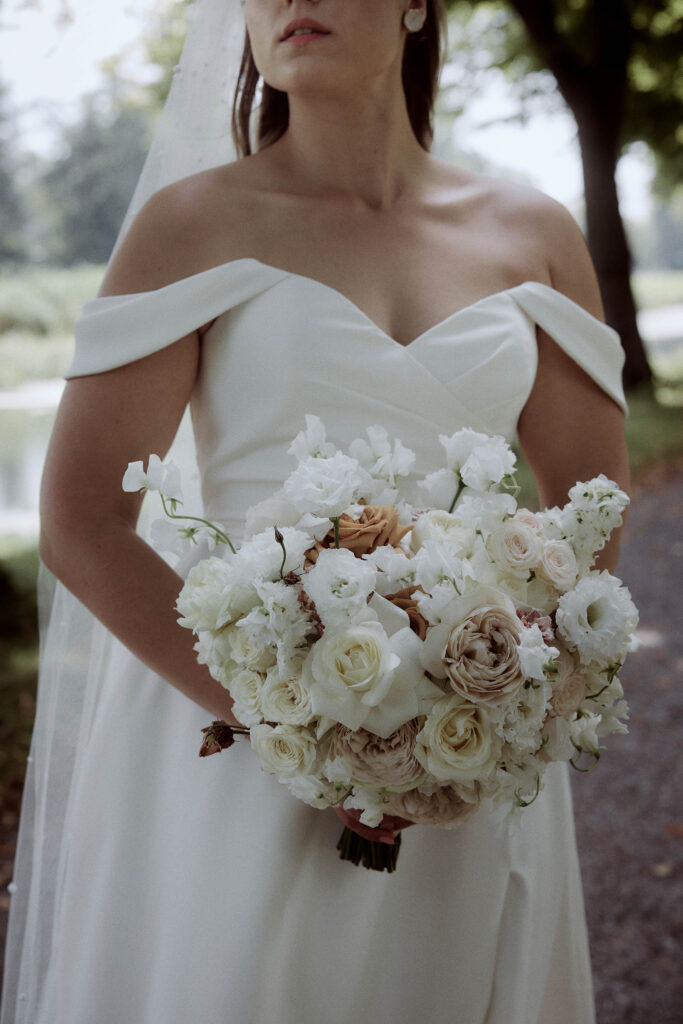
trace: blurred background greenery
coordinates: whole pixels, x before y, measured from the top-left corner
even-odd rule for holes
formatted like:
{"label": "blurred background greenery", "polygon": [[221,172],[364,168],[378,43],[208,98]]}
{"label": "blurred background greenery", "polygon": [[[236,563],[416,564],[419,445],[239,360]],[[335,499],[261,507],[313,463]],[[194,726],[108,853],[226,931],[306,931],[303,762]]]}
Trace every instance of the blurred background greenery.
{"label": "blurred background greenery", "polygon": [[[601,284],[608,322],[620,332],[627,356],[625,377],[630,407],[627,429],[633,474],[683,454],[683,131],[683,0],[494,0],[455,0],[449,4],[450,49],[437,116],[435,153],[486,173],[508,175],[505,165],[458,146],[458,124],[471,97],[501,81],[514,109],[499,120],[525,123],[539,114],[572,112],[584,176],[584,197],[571,209],[586,233]],[[41,466],[60,389],[59,379],[70,359],[72,327],[82,305],[96,291],[177,63],[185,30],[186,0],[158,0],[146,19],[141,39],[143,76],[130,76],[126,52],[114,56],[102,66],[99,87],[82,98],[76,115],[56,120],[56,143],[46,155],[24,148],[10,90],[0,81],[0,597],[0,822],[5,836],[15,829],[34,707],[37,651],[34,587],[37,564],[35,507]],[[623,216],[618,180],[619,160],[635,148],[653,162],[649,216],[636,222]],[[523,465],[524,500],[532,505],[535,499],[529,472]],[[59,16],[69,23],[69,0],[61,0]]]}

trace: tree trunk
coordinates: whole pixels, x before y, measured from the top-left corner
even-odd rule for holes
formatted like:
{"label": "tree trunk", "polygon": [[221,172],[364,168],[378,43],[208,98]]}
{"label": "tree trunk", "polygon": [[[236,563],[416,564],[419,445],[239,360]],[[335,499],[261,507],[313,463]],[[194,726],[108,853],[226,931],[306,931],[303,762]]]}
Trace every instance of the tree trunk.
{"label": "tree trunk", "polygon": [[637,324],[635,303],[630,284],[631,256],[620,210],[615,176],[616,160],[603,117],[584,116],[577,120],[584,180],[586,208],[587,240],[600,284],[607,322],[619,333],[625,351],[624,384],[628,389],[652,379],[651,372]]}

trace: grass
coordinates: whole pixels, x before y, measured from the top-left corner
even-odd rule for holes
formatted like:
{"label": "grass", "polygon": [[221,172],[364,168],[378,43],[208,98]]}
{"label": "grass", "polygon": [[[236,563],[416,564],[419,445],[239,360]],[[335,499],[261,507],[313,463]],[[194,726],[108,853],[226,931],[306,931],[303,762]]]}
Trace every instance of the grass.
{"label": "grass", "polygon": [[683,303],[683,270],[645,270],[635,272],[632,276],[632,287],[638,307],[643,309],[656,307],[664,305]]}

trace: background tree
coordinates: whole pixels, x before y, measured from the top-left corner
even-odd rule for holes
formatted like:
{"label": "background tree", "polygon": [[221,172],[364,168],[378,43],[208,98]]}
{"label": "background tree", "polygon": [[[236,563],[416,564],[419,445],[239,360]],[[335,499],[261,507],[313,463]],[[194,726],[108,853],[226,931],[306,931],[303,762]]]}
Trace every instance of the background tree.
{"label": "background tree", "polygon": [[[476,51],[490,50],[493,65],[503,70],[519,87],[518,94],[526,104],[540,98],[554,102],[543,69],[551,71],[557,90],[576,120],[583,168],[587,238],[601,286],[608,322],[620,333],[626,352],[625,383],[632,386],[651,377],[637,325],[635,305],[630,287],[631,255],[619,207],[615,175],[618,158],[628,144],[641,139],[650,146],[657,162],[657,183],[661,192],[683,171],[683,154],[681,126],[683,110],[683,5],[680,0],[570,0],[447,0],[462,29],[458,47],[461,63],[472,15],[484,14],[477,21]],[[476,75],[478,70],[471,57],[462,64]]]}
{"label": "background tree", "polygon": [[43,205],[50,210],[52,220],[45,246],[47,259],[67,266],[82,262],[103,263],[108,259],[141,169],[150,142],[151,126],[149,114],[142,108],[121,103],[111,90],[85,98],[79,121],[62,129],[62,154],[49,168],[42,179]]}
{"label": "background tree", "polygon": [[5,86],[0,81],[0,265],[22,261],[26,254],[25,240],[23,233],[25,216],[22,198],[17,183],[19,161],[16,145],[16,133],[7,103],[7,94]]}

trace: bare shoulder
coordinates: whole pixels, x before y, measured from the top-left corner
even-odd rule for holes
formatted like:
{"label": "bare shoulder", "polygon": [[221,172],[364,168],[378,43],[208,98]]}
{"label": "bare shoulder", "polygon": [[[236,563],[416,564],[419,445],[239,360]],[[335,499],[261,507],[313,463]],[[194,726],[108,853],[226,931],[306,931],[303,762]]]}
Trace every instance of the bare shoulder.
{"label": "bare shoulder", "polygon": [[[232,164],[202,172],[183,179],[161,189],[148,200],[137,215],[109,268],[99,295],[129,294],[157,289],[200,272],[228,259],[241,256],[240,245],[245,235],[245,225],[254,221],[259,191],[243,164],[247,163],[250,157]],[[234,256],[230,253],[234,242]]]}
{"label": "bare shoulder", "polygon": [[523,238],[531,239],[533,247],[543,268],[543,275],[537,278],[564,294],[596,317],[604,320],[599,284],[582,230],[572,214],[564,205],[538,189],[529,186],[505,182],[499,182],[492,190],[492,207],[502,222],[510,226],[511,230]]}
{"label": "bare shoulder", "polygon": [[[454,196],[470,195],[479,230],[502,250],[504,259],[519,267],[526,277],[554,287],[600,319],[604,319],[599,286],[583,233],[574,217],[564,205],[533,186],[452,167],[445,172],[445,180],[451,184]],[[457,217],[457,201],[452,206]]]}

